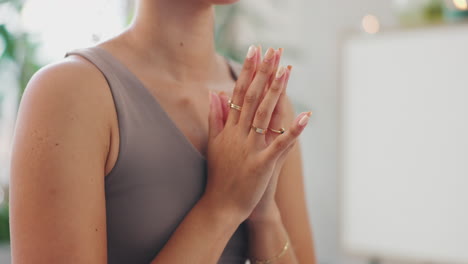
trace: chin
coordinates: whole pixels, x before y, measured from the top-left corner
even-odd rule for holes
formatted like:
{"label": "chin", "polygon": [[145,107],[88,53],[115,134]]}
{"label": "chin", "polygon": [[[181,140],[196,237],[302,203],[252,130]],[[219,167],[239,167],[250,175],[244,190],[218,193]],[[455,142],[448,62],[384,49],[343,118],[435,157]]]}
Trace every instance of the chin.
{"label": "chin", "polygon": [[233,4],[238,2],[241,0],[205,0],[207,1],[211,3],[211,4],[218,5],[222,5]]}

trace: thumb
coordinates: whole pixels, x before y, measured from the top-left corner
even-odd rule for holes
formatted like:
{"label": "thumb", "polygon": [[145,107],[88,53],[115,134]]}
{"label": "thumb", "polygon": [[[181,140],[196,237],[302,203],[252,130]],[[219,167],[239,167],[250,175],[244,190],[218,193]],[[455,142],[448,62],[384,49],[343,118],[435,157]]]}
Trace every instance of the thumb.
{"label": "thumb", "polygon": [[215,138],[222,130],[224,126],[223,119],[223,112],[220,97],[214,93],[210,91],[210,101],[209,122],[209,137],[211,138]]}
{"label": "thumb", "polygon": [[227,119],[229,111],[228,103],[229,99],[225,92],[221,92],[218,94],[221,102],[223,118],[223,123],[226,124]]}

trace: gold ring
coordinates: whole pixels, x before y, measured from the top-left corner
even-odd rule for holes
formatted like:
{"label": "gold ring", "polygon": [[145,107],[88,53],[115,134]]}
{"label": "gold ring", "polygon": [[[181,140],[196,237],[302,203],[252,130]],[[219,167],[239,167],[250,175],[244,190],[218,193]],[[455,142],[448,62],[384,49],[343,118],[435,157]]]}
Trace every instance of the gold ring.
{"label": "gold ring", "polygon": [[270,131],[278,134],[283,134],[287,131],[283,128],[278,129],[280,130],[274,130],[276,129],[269,128]]}
{"label": "gold ring", "polygon": [[242,107],[231,102],[233,101],[230,99],[228,101],[228,106],[232,109],[236,109],[234,110],[241,111],[242,109]]}
{"label": "gold ring", "polygon": [[265,129],[259,128],[252,125],[253,126],[251,126],[254,131],[259,134],[264,135],[266,134],[267,130]]}

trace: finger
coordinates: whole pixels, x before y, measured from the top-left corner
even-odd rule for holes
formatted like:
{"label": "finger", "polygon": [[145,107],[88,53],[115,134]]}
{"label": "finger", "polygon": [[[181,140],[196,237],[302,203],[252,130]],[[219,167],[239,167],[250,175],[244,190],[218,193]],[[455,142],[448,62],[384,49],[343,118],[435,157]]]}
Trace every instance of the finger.
{"label": "finger", "polygon": [[219,93],[219,97],[221,101],[221,102],[223,117],[222,119],[224,124],[226,123],[228,116],[229,112],[229,108],[228,104],[229,98],[225,92],[221,92]]}
{"label": "finger", "polygon": [[288,82],[290,77],[292,66],[288,65],[285,75],[284,87],[276,105],[275,109],[273,111],[269,126],[269,130],[267,133],[267,144],[269,145],[276,137],[281,135],[280,133],[274,132],[270,130],[270,128],[280,132],[284,127],[285,123],[284,122],[284,116],[285,116],[284,112],[286,105],[286,90],[288,86]]}
{"label": "finger", "polygon": [[284,163],[288,157],[289,152],[292,150],[297,143],[298,141],[298,139],[295,139],[293,143],[289,145],[281,155],[280,154],[277,160],[277,164],[280,166],[284,165]]}
{"label": "finger", "polygon": [[263,60],[257,68],[257,71],[255,77],[252,82],[245,95],[243,103],[243,108],[240,116],[239,123],[241,125],[246,129],[246,132],[248,132],[252,124],[253,119],[258,106],[265,87],[272,73],[275,53],[274,49],[270,48],[267,51]]}
{"label": "finger", "polygon": [[262,58],[262,53],[263,55],[262,50],[262,46],[260,45],[257,46],[258,52],[258,54],[261,56],[258,56],[257,61],[257,65],[260,65]]}
{"label": "finger", "polygon": [[[262,45],[258,45],[257,48],[257,55],[256,53],[257,59],[257,66],[261,64],[259,63],[262,63]],[[253,76],[252,77],[253,80],[257,74],[257,71],[255,71]]]}
{"label": "finger", "polygon": [[[257,66],[261,64],[262,58],[262,47],[263,46],[259,45],[257,47],[257,64],[256,64]],[[254,78],[255,78],[256,72],[256,70],[253,77]]]}
{"label": "finger", "polygon": [[214,93],[210,92],[210,101],[209,122],[209,137],[211,138],[215,138],[222,130],[224,126],[224,124],[222,120],[222,108],[220,98]]}
{"label": "finger", "polygon": [[[280,51],[278,50],[275,51],[274,62],[274,67],[272,72],[275,73],[277,72],[280,60]],[[268,82],[263,91],[260,101],[262,101],[272,83],[276,75],[272,74]]]}
{"label": "finger", "polygon": [[307,125],[312,112],[303,112],[295,119],[294,123],[290,129],[285,132],[282,136],[276,138],[265,150],[268,159],[274,159],[274,160],[278,159],[281,155],[286,153],[290,146],[294,144],[296,140],[303,131]]}
{"label": "finger", "polygon": [[[268,90],[264,98],[257,109],[253,123],[253,126],[259,128],[263,128],[267,129],[271,119],[274,110],[282,93],[284,86],[287,68],[281,65],[278,69],[273,82],[271,86]],[[254,131],[250,131],[256,136],[264,136]]]}
{"label": "finger", "polygon": [[[236,82],[231,103],[242,107],[243,102],[245,94],[252,81],[254,74],[256,70],[257,62],[257,47],[251,45],[248,50],[247,55],[244,61],[243,67]],[[240,115],[240,111],[236,109],[230,108],[229,114],[227,120],[227,125],[233,125],[237,124]]]}
{"label": "finger", "polygon": [[[275,53],[275,62],[274,71],[272,72],[277,72],[280,62],[283,51],[283,48],[279,48]],[[270,78],[269,82],[267,86],[267,88],[270,87],[273,82],[274,78],[273,74]]]}

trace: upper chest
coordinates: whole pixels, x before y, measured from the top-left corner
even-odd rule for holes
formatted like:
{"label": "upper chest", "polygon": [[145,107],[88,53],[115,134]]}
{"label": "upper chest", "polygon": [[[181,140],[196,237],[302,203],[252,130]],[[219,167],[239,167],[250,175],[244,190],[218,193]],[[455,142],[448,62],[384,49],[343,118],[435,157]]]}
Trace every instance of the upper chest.
{"label": "upper chest", "polygon": [[234,80],[228,76],[221,82],[212,83],[206,82],[193,82],[183,83],[166,80],[164,77],[156,76],[148,72],[141,71],[135,74],[137,78],[141,83],[143,88],[154,103],[155,107],[167,115],[167,122],[174,126],[174,133],[180,133],[201,155],[205,156],[208,136],[209,95],[209,91],[216,92],[224,91],[228,94],[231,94],[235,84]]}

